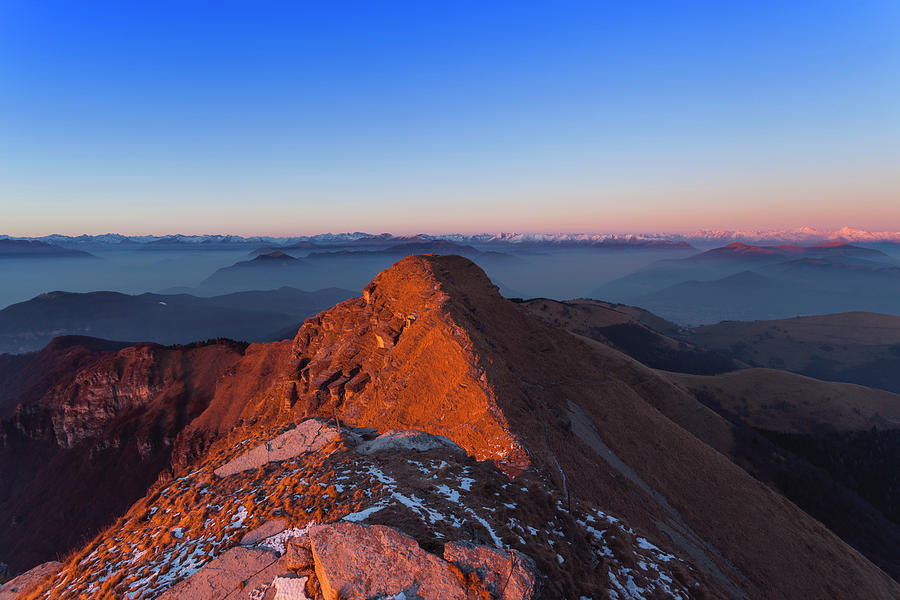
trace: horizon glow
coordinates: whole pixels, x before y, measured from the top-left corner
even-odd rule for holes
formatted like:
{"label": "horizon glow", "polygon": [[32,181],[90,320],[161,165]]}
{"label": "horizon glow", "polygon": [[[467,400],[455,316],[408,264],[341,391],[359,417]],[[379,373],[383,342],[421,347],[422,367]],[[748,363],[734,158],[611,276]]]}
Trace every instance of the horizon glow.
{"label": "horizon glow", "polygon": [[900,5],[893,2],[757,2],[746,5],[606,2],[456,4],[451,7],[416,3],[197,3],[7,2],[0,9],[0,233],[23,236],[117,232],[128,235],[230,233],[242,235],[298,236],[331,231],[388,231],[396,234],[507,231],[687,233],[699,229],[758,230],[790,228],[900,230]]}

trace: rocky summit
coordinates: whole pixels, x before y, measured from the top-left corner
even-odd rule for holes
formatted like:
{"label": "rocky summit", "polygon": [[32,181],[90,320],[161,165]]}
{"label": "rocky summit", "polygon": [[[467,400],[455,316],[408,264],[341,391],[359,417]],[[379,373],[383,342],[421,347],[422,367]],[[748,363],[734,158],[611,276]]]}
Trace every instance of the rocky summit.
{"label": "rocky summit", "polygon": [[[0,429],[0,539],[10,555],[0,557],[18,577],[0,587],[0,598],[252,599],[422,599],[899,598],[899,584],[777,491],[759,481],[727,457],[737,438],[727,423],[669,374],[653,370],[608,346],[553,326],[501,296],[482,270],[462,256],[409,256],[376,276],[359,297],[347,300],[305,321],[291,341],[247,345],[218,340],[186,346],[93,347],[74,340],[78,361],[63,347],[47,357],[40,385],[21,384]],[[52,512],[38,499],[57,497]]]}

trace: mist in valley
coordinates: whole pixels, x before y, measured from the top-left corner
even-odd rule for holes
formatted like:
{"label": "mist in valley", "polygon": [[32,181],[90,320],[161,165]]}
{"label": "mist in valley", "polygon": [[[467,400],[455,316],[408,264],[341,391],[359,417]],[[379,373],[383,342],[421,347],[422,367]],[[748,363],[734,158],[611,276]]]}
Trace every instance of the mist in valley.
{"label": "mist in valley", "polygon": [[58,335],[83,335],[118,340],[187,343],[200,339],[223,337],[252,342],[290,338],[305,319],[345,299],[356,296],[378,274],[408,254],[461,254],[480,265],[506,298],[566,300],[588,298],[643,308],[678,326],[690,327],[728,321],[756,321],[857,311],[900,315],[900,244],[749,245],[745,244],[650,247],[607,247],[542,244],[462,244],[441,240],[398,243],[398,238],[370,239],[301,248],[290,245],[259,247],[245,243],[223,243],[216,247],[184,243],[183,247],[112,249],[102,244],[84,248],[90,257],[27,258],[7,257],[0,260],[0,305],[9,307],[0,311],[0,353],[36,351]]}
{"label": "mist in valley", "polygon": [[[250,281],[233,281],[221,286],[204,284],[216,271],[254,258],[244,249],[225,251],[91,251],[95,258],[9,258],[0,262],[0,276],[5,284],[0,289],[0,307],[28,300],[42,294],[54,291],[80,292],[113,291],[129,294],[154,293],[186,293],[203,296],[260,289],[276,289],[285,285],[307,291],[336,287],[359,292],[376,274],[396,261],[396,257],[312,261],[313,267],[294,274],[286,273],[271,277],[268,285]],[[505,296],[544,297],[561,300],[586,296],[600,285],[664,258],[689,255],[694,252],[621,252],[566,249],[516,253],[509,265],[481,264]],[[303,260],[310,252],[304,252],[291,255]]]}
{"label": "mist in valley", "polygon": [[26,301],[40,294],[55,291],[85,292],[98,291],[114,291],[131,294],[153,292],[172,287],[191,287],[217,269],[232,264],[246,256],[245,251],[202,252],[194,251],[92,251],[94,258],[7,258],[0,260],[0,276],[4,284],[0,287],[0,306]]}

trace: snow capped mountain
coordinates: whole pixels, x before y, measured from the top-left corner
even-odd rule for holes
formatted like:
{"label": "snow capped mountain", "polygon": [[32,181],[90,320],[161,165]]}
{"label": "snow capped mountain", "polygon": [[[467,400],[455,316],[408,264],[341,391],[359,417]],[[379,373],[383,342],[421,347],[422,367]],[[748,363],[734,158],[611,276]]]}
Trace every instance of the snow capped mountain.
{"label": "snow capped mountain", "polygon": [[4,238],[37,240],[70,247],[86,245],[119,247],[125,244],[186,245],[203,245],[208,246],[289,244],[304,241],[325,245],[406,241],[444,240],[462,244],[527,246],[532,245],[564,246],[625,245],[648,245],[681,242],[704,244],[726,244],[736,241],[752,243],[781,243],[812,244],[833,241],[856,243],[900,243],[900,231],[885,231],[875,232],[846,226],[835,230],[823,230],[809,227],[775,230],[722,230],[700,229],[690,233],[645,232],[639,233],[567,233],[511,232],[468,234],[418,234],[414,236],[398,236],[388,233],[374,234],[360,231],[285,237],[267,236],[246,237],[226,234],[192,235],[177,234],[162,236],[153,235],[129,236],[114,233],[72,236],[55,234],[38,237],[29,237],[0,235]]}
{"label": "snow capped mountain", "polygon": [[830,241],[839,241],[863,243],[884,242],[900,242],[900,231],[873,232],[850,227],[843,227],[834,231],[821,230],[810,227],[802,227],[793,229],[779,230],[699,230],[695,232],[678,236],[672,236],[672,239],[720,241],[777,242],[812,243]]}

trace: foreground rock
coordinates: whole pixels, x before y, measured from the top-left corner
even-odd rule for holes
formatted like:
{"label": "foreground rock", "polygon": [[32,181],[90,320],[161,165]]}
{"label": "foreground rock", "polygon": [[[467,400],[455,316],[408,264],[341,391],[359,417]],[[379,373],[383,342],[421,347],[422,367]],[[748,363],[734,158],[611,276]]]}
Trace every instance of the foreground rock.
{"label": "foreground rock", "polygon": [[445,545],[443,558],[455,564],[466,574],[474,573],[491,596],[499,600],[530,600],[536,597],[539,586],[539,575],[533,560],[522,553],[514,550],[507,551],[487,546],[452,542]]}
{"label": "foreground rock", "polygon": [[[496,600],[532,600],[538,591],[540,578],[534,562],[522,553],[460,542],[445,544],[444,559],[422,549],[414,539],[391,527],[380,525],[369,526],[346,522],[285,530],[253,548],[241,547],[232,548],[160,596],[161,600],[203,600],[248,598],[255,600],[307,600],[311,595],[329,600],[366,600],[390,597],[429,600],[464,600],[472,597]],[[250,534],[259,534],[265,529],[272,529],[277,522],[270,521]]]}
{"label": "foreground rock", "polygon": [[332,442],[340,438],[340,431],[335,427],[327,425],[315,419],[309,419],[266,443],[260,445],[230,461],[214,471],[218,477],[225,477],[241,472],[257,468],[270,462],[287,460],[304,453],[317,451]]}
{"label": "foreground rock", "polygon": [[[519,553],[511,554],[499,549],[449,544],[451,563],[424,550],[413,539],[392,528],[384,526],[365,526],[352,523],[339,523],[310,528],[310,534],[316,574],[325,600],[366,600],[374,597],[402,595],[429,600],[463,600],[473,596],[481,598],[486,590],[491,598],[518,599],[532,599],[535,594],[537,574],[530,560]],[[466,573],[475,573],[477,578],[466,577]]]}
{"label": "foreground rock", "polygon": [[339,523],[332,525],[315,527],[310,530],[316,574],[325,600],[367,600],[376,595],[416,594],[426,599],[466,600],[465,589],[446,561],[421,549],[414,540],[384,525],[368,527],[351,523]]}
{"label": "foreground rock", "polygon": [[63,565],[60,562],[50,561],[37,566],[30,570],[0,586],[0,600],[14,600],[23,596],[38,584],[43,579],[58,572]]}

